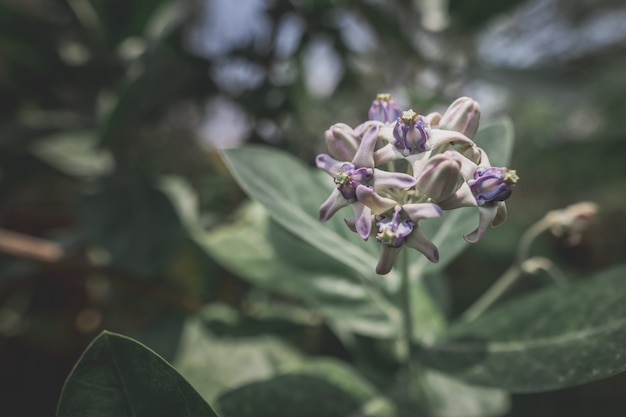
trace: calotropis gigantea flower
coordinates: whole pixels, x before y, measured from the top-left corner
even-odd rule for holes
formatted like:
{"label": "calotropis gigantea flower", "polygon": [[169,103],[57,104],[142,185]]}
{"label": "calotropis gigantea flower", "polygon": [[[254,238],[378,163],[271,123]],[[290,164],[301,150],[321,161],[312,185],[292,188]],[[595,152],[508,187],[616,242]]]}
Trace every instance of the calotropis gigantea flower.
{"label": "calotropis gigantea flower", "polygon": [[381,252],[375,272],[382,275],[390,272],[394,262],[403,245],[417,250],[423,254],[432,262],[438,262],[439,258],[438,248],[423,233],[418,226],[418,221],[422,219],[435,218],[440,216],[442,211],[435,203],[419,203],[415,204],[396,205],[393,210],[393,214],[383,214],[376,217],[376,224],[377,228],[376,239],[381,245]]}
{"label": "calotropis gigantea flower", "polygon": [[374,158],[373,154],[377,139],[378,131],[378,125],[372,125],[364,134],[354,156],[350,162],[340,161],[327,154],[321,154],[316,157],[316,165],[332,176],[336,187],[332,192],[330,196],[321,206],[319,212],[320,221],[326,221],[341,208],[351,204],[354,211],[356,230],[363,239],[367,239],[371,235],[372,221],[372,213],[377,214],[393,206],[394,202],[385,204],[383,199],[379,199],[377,204],[364,204],[360,197],[362,190],[370,190],[374,193],[387,188],[408,189],[415,185],[416,179],[409,174],[388,172],[374,168]]}
{"label": "calotropis gigantea flower", "polygon": [[485,152],[481,150],[482,154],[480,164],[474,172],[473,176],[467,182],[475,198],[479,214],[479,225],[474,231],[464,236],[465,240],[471,243],[474,243],[481,239],[489,225],[495,227],[501,224],[506,220],[507,212],[505,201],[512,193],[519,179],[515,170],[513,170],[503,167],[492,167]]}
{"label": "calotropis gigantea flower", "polygon": [[489,225],[496,226],[506,218],[506,206],[504,202],[510,195],[517,181],[516,172],[503,167],[492,167],[486,153],[471,140],[478,128],[481,107],[468,96],[455,100],[442,115],[435,113],[420,115],[412,110],[402,112],[388,94],[380,94],[371,105],[367,121],[353,128],[341,122],[331,126],[325,134],[328,153],[317,156],[317,166],[332,176],[336,187],[320,208],[320,220],[325,221],[341,208],[350,204],[354,211],[354,218],[345,218],[346,225],[364,239],[374,235],[381,246],[381,255],[375,271],[381,275],[389,272],[399,251],[405,246],[415,248],[433,262],[438,262],[438,249],[422,232],[418,226],[418,220],[439,218],[443,210],[452,210],[462,207],[477,207],[479,214],[479,226],[464,238],[475,243],[482,237]]}

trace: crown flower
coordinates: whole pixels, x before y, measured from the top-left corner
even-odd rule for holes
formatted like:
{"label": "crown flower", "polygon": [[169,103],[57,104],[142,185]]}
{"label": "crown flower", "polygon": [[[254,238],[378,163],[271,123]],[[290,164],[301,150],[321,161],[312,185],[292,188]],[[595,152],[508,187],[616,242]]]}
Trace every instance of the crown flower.
{"label": "crown flower", "polygon": [[463,237],[469,242],[476,242],[483,236],[489,226],[497,226],[506,219],[506,200],[512,193],[518,180],[516,172],[505,167],[492,167],[486,152],[471,140],[479,128],[480,108],[477,102],[467,96],[456,99],[443,114],[431,113],[422,116],[412,110],[401,111],[389,94],[379,94],[371,104],[366,121],[354,128],[342,123],[331,126],[324,134],[328,152],[317,156],[315,164],[333,178],[334,189],[319,210],[320,221],[326,221],[343,207],[352,206],[354,217],[344,219],[347,226],[365,240],[374,236],[381,249],[376,272],[382,275],[389,273],[399,253],[405,246],[416,250],[432,262],[439,262],[439,248],[421,231],[419,221],[439,218],[444,210],[453,210],[463,207],[476,207],[479,216],[477,229]]}

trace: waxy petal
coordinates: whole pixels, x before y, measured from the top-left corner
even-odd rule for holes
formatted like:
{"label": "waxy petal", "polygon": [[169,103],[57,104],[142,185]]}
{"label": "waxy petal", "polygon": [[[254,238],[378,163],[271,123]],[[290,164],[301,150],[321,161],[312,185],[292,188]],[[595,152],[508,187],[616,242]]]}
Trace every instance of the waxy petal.
{"label": "waxy petal", "polygon": [[437,203],[443,210],[451,210],[456,208],[465,207],[473,207],[477,206],[477,203],[475,197],[472,192],[471,189],[467,183],[463,183],[457,191],[449,198],[445,200],[441,201]]}
{"label": "waxy petal", "polygon": [[352,161],[355,166],[360,167],[374,168],[374,151],[378,137],[379,125],[372,125],[363,135],[362,140]]}
{"label": "waxy petal", "polygon": [[370,237],[372,229],[372,213],[370,208],[359,202],[352,203],[352,206],[354,211],[355,219],[355,229],[362,239],[366,240]]}
{"label": "waxy petal", "polygon": [[405,241],[405,245],[412,248],[417,250],[423,254],[430,262],[437,263],[439,260],[439,252],[437,246],[429,239],[426,236],[419,228],[415,228]]}
{"label": "waxy petal", "polygon": [[441,208],[437,204],[429,203],[416,203],[414,204],[406,204],[402,206],[403,210],[409,217],[412,221],[417,222],[422,219],[432,218],[436,218],[441,216],[442,212]]}
{"label": "waxy petal", "polygon": [[408,189],[414,187],[418,181],[412,176],[407,174],[383,171],[379,169],[374,169],[374,187],[376,191],[387,188]]}
{"label": "waxy petal", "polygon": [[321,206],[319,210],[319,220],[323,222],[329,219],[340,209],[350,204],[342,195],[340,191],[336,187],[328,198]]}
{"label": "waxy petal", "polygon": [[371,209],[374,214],[381,214],[387,211],[392,208],[398,204],[395,200],[383,197],[379,195],[371,188],[363,185],[359,185],[356,190],[356,194],[358,201],[362,203]]}
{"label": "waxy petal", "polygon": [[327,154],[319,154],[316,158],[316,166],[329,174],[333,176],[340,172],[341,168],[345,163],[337,160]]}
{"label": "waxy petal", "polygon": [[468,97],[460,97],[450,104],[450,105],[441,118],[439,122],[439,126],[441,129],[445,129],[457,131],[469,137],[473,137],[478,129],[480,118],[480,106],[476,101]]}
{"label": "waxy petal", "polygon": [[387,245],[381,245],[381,251],[379,260],[376,266],[376,273],[380,275],[384,275],[390,272],[393,266],[394,261],[402,248],[397,248],[391,247]]}
{"label": "waxy petal", "polygon": [[[375,166],[379,166],[386,163],[391,161],[403,159],[405,157],[404,154],[393,145],[392,144],[388,144],[375,151],[374,154]],[[422,155],[421,153],[416,155]]]}
{"label": "waxy petal", "polygon": [[475,243],[479,241],[482,237],[489,226],[493,221],[496,217],[498,210],[498,204],[494,205],[490,205],[478,206],[479,216],[479,224],[477,228],[472,232],[468,234],[464,235],[465,240],[470,243]]}
{"label": "waxy petal", "polygon": [[449,144],[453,142],[456,143],[462,143],[474,146],[474,143],[471,139],[459,132],[451,130],[435,129],[434,128],[430,130],[429,141],[430,147],[433,149],[440,147],[440,146]]}

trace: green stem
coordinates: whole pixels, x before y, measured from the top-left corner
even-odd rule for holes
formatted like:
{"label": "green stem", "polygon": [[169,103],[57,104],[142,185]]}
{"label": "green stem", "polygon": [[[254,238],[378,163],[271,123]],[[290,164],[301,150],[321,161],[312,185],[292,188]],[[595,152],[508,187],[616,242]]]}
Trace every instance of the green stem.
{"label": "green stem", "polygon": [[473,320],[480,315],[490,307],[505,293],[513,286],[524,271],[523,264],[528,258],[532,243],[541,233],[550,228],[551,224],[545,216],[529,228],[520,239],[517,250],[514,262],[486,292],[472,305],[461,315],[462,320],[469,321]]}
{"label": "green stem", "polygon": [[411,288],[409,274],[409,267],[408,254],[406,248],[403,247],[399,256],[400,257],[399,261],[401,281],[400,293],[401,299],[401,308],[403,319],[403,337],[402,339],[403,345],[402,349],[408,364],[411,360],[411,342],[413,338],[413,320],[411,306]]}

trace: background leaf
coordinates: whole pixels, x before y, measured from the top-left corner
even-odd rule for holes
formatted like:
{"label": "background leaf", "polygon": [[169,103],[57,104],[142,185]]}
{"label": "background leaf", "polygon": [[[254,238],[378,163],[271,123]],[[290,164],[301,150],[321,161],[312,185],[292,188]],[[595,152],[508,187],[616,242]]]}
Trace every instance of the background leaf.
{"label": "background leaf", "polygon": [[382,297],[372,293],[355,272],[345,265],[305,242],[270,218],[266,210],[258,204],[253,203],[243,208],[235,222],[218,228],[202,235],[196,232],[196,240],[204,247],[221,263],[235,273],[253,284],[262,288],[301,299],[308,305],[316,308],[332,323],[359,333],[381,337],[394,335],[398,328],[398,312],[394,305]]}
{"label": "background leaf", "polygon": [[330,177],[319,175],[292,156],[284,152],[260,146],[247,146],[242,148],[222,150],[222,155],[234,177],[249,197],[261,203],[268,211],[271,217],[284,227],[324,253],[350,267],[364,277],[370,277],[378,282],[397,282],[397,276],[391,274],[382,281],[373,271],[378,259],[376,247],[369,247],[343,224],[342,215],[345,211],[347,217],[352,217],[350,208],[337,214],[325,224],[321,224],[318,219],[318,208],[328,197],[332,189]]}
{"label": "background leaf", "polygon": [[223,392],[253,381],[269,378],[294,367],[301,359],[299,353],[275,337],[269,335],[251,336],[218,336],[210,328],[208,320],[216,317],[216,307],[203,310],[195,317],[188,319],[184,327],[178,354],[172,364],[196,389],[205,400],[212,402]]}
{"label": "background leaf", "polygon": [[514,301],[490,312],[471,322],[461,322],[451,327],[436,344],[423,348],[421,359],[429,366],[459,378],[469,383],[501,388],[514,392],[535,392],[561,388],[584,383],[607,377],[626,370],[626,266],[622,266],[566,286],[547,289]]}
{"label": "background leaf", "polygon": [[270,416],[298,416],[302,417],[313,416],[337,417],[354,416],[393,416],[393,407],[385,398],[378,395],[375,388],[346,365],[338,361],[326,359],[308,360],[306,365],[294,371],[265,380],[252,383],[226,393],[220,397],[217,404],[222,415],[229,417],[241,417],[265,415]]}
{"label": "background leaf", "polygon": [[85,415],[149,417],[164,416],[170,417],[176,415],[217,417],[216,413],[202,399],[194,389],[166,362],[143,345],[125,336],[104,332],[93,341],[79,361],[65,384],[58,408],[57,417],[87,416]]}

